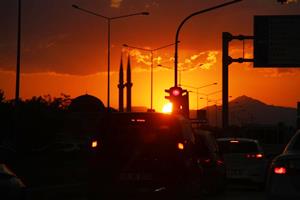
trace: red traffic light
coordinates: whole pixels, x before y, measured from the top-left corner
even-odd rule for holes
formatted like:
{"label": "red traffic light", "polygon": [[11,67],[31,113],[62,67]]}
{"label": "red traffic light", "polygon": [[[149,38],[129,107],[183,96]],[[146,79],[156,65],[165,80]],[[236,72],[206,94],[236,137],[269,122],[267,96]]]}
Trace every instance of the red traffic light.
{"label": "red traffic light", "polygon": [[178,96],[182,93],[181,92],[180,90],[176,88],[177,89],[173,89],[171,92],[173,96]]}
{"label": "red traffic light", "polygon": [[175,96],[181,96],[183,91],[181,87],[172,87],[169,89],[170,95]]}
{"label": "red traffic light", "polygon": [[[180,87],[171,87],[170,89],[166,89],[165,92],[169,93],[170,96],[167,96],[164,98],[172,100],[170,99],[177,97],[179,97],[177,98],[182,97],[183,93],[185,90],[184,90]],[[175,100],[174,98],[173,100]]]}

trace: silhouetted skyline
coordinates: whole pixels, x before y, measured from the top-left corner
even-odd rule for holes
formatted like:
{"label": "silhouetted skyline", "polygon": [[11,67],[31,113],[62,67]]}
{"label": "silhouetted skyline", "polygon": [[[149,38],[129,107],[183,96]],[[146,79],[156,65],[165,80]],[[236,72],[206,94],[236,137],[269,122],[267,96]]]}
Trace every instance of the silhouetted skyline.
{"label": "silhouetted skyline", "polygon": [[[107,46],[106,48],[107,33],[106,22],[92,16],[79,12],[70,6],[74,3],[93,11],[109,16],[116,16],[134,12],[149,11],[150,15],[146,17],[136,17],[128,19],[121,19],[112,24],[111,41],[111,65],[112,69],[111,80],[111,101],[112,107],[118,108],[118,70],[122,48],[122,44],[126,43],[147,48],[156,48],[162,44],[174,42],[176,29],[183,18],[196,11],[225,2],[218,0],[201,2],[194,0],[182,1],[178,0],[172,1],[133,0],[129,1],[63,0],[46,0],[42,1],[28,0],[23,2],[21,78],[20,97],[25,98],[41,95],[50,94],[57,97],[62,92],[69,94],[74,97],[87,92],[98,97],[105,102],[106,92]],[[182,68],[181,84],[192,85],[196,87],[218,81],[218,86],[201,90],[205,94],[221,89],[221,32],[226,31],[236,34],[253,35],[253,15],[271,15],[298,14],[300,10],[300,3],[282,5],[273,0],[255,0],[242,2],[232,6],[195,17],[184,26],[180,35],[179,58]],[[300,98],[297,87],[300,83],[300,73],[298,69],[253,69],[251,64],[235,64],[230,67],[230,78],[229,85],[230,95],[235,97],[245,94],[270,104],[295,107]],[[4,90],[7,98],[13,98],[15,85],[15,67],[17,12],[17,1],[1,1],[0,6],[0,25],[1,29],[0,38],[0,89]],[[132,57],[131,61],[133,86],[132,91],[132,106],[149,106],[150,88],[149,84],[143,84],[150,82],[150,55],[146,52],[132,49]],[[155,93],[154,108],[160,112],[162,105],[166,103],[164,89],[169,88],[174,82],[173,71],[156,65],[161,64],[173,69],[174,48],[169,48],[154,53],[154,88]],[[231,46],[231,55],[236,56],[242,55],[242,42],[234,42]],[[251,42],[245,42],[246,56],[252,57]],[[196,107],[196,95],[190,94],[191,109]],[[200,107],[206,105],[205,100],[199,101]],[[220,94],[210,97],[216,99],[220,98]]]}

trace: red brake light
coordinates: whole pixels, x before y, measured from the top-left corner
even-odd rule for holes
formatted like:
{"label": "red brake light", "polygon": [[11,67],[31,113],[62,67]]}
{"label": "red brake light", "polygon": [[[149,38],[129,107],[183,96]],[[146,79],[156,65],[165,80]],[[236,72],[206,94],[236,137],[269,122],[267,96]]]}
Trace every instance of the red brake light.
{"label": "red brake light", "polygon": [[277,174],[286,174],[287,171],[285,167],[275,167],[274,169],[274,173]]}
{"label": "red brake light", "polygon": [[255,158],[259,159],[263,158],[263,154],[259,153],[255,154],[247,154],[246,157],[249,158]]}
{"label": "red brake light", "polygon": [[217,164],[219,165],[223,165],[225,163],[221,160],[217,160]]}
{"label": "red brake light", "polygon": [[263,154],[259,154],[261,153],[257,154],[254,156],[257,158],[263,158]]}

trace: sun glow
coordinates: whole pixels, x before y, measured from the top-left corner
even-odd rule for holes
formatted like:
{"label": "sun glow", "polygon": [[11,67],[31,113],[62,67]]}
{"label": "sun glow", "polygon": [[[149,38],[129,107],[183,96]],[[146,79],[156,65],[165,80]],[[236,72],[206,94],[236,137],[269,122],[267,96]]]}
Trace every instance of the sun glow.
{"label": "sun glow", "polygon": [[168,103],[164,105],[162,111],[164,113],[171,113],[172,111],[172,106],[173,108],[172,103]]}

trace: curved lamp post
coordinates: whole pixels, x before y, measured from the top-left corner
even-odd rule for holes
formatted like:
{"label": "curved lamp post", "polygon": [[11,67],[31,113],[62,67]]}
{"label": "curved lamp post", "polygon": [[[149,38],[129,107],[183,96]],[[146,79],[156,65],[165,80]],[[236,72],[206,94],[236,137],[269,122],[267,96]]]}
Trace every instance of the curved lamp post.
{"label": "curved lamp post", "polygon": [[103,18],[106,20],[107,20],[108,30],[108,38],[107,42],[108,54],[107,63],[108,61],[107,72],[107,106],[108,112],[110,109],[110,48],[110,34],[111,31],[110,26],[112,20],[129,17],[139,15],[149,15],[149,13],[147,12],[142,12],[125,15],[114,17],[108,17],[92,11],[82,8],[77,5],[72,5],[72,7],[79,10],[89,14]]}
{"label": "curved lamp post", "polygon": [[179,33],[181,29],[185,22],[191,18],[192,17],[196,15],[197,15],[208,12],[212,10],[213,10],[230,5],[239,2],[243,0],[235,0],[233,1],[232,1],[225,3],[209,8],[193,13],[184,19],[180,24],[177,30],[175,38],[175,48],[174,65],[174,69],[175,81],[174,86],[177,87],[177,76],[178,58],[178,44]]}

